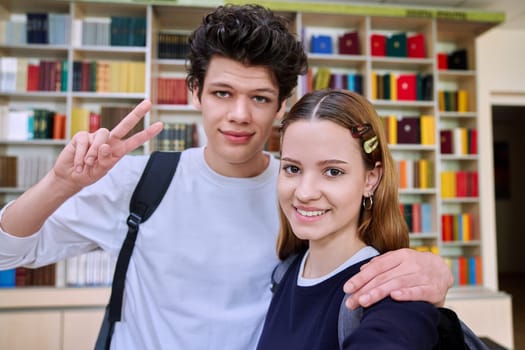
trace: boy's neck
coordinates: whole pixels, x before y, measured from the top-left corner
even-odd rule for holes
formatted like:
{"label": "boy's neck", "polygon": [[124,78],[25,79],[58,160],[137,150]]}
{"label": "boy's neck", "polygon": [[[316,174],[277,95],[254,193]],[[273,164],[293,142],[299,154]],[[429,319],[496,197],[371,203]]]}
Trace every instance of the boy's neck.
{"label": "boy's neck", "polygon": [[223,159],[219,156],[211,153],[210,149],[207,146],[204,151],[204,157],[207,164],[213,171],[223,176],[235,178],[249,178],[257,176],[263,173],[268,167],[270,160],[270,156],[262,152],[261,151],[258,155],[247,161],[239,162],[234,162]]}

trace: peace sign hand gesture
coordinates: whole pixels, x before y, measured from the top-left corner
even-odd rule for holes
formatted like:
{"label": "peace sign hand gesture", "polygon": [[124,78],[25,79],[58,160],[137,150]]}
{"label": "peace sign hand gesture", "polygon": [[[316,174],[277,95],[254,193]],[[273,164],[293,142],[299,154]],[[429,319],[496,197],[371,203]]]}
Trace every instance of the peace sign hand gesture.
{"label": "peace sign hand gesture", "polygon": [[163,127],[161,122],[155,123],[126,139],[123,139],[137,123],[141,122],[144,116],[151,109],[151,101],[145,100],[138,105],[111,130],[102,128],[92,133],[84,131],[76,133],[60,154],[53,168],[57,180],[61,180],[72,194],[100,179],[125,155],[143,144],[157,135]]}

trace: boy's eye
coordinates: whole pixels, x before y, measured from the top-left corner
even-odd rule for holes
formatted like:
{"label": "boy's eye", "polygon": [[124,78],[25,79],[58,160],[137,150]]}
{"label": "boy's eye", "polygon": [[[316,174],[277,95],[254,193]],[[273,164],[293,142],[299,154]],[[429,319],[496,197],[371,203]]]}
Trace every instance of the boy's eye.
{"label": "boy's eye", "polygon": [[229,92],[225,91],[215,91],[214,94],[219,97],[222,98],[228,97],[230,95]]}
{"label": "boy's eye", "polygon": [[293,165],[285,165],[287,166],[283,166],[283,169],[286,173],[291,174],[296,174],[300,171],[298,167]]}
{"label": "boy's eye", "polygon": [[261,103],[268,103],[269,101],[269,99],[263,96],[255,96],[253,99],[256,101],[254,102]]}
{"label": "boy's eye", "polygon": [[325,174],[330,177],[335,177],[339,176],[343,174],[343,171],[340,170],[335,168],[330,168],[325,171]]}

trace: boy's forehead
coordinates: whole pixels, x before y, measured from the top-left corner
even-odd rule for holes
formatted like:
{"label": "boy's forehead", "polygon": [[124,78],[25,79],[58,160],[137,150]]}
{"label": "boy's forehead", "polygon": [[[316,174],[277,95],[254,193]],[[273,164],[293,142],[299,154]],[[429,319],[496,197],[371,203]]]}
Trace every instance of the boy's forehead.
{"label": "boy's forehead", "polygon": [[254,65],[246,65],[240,62],[224,57],[216,56],[211,59],[206,74],[205,81],[205,85],[212,85],[246,89],[255,90],[274,94],[278,94],[278,84],[272,71],[268,66]]}

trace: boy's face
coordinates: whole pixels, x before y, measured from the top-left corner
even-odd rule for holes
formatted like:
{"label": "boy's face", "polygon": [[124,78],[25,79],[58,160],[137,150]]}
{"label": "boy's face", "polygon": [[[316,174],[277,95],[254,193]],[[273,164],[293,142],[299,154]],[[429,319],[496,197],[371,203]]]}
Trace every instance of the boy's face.
{"label": "boy's face", "polygon": [[238,62],[224,57],[214,56],[210,62],[202,89],[201,99],[199,100],[197,91],[193,91],[193,103],[202,113],[204,129],[207,137],[207,144],[205,152],[205,159],[211,168],[222,175],[234,177],[247,177],[256,176],[264,170],[267,164],[266,159],[261,153],[270,134],[274,120],[283,116],[285,109],[284,105],[279,109],[278,101],[279,91],[276,81],[268,68],[260,66],[245,66]]}
{"label": "boy's face", "polygon": [[290,124],[284,133],[281,151],[281,168],[278,180],[278,188],[279,202],[294,232],[299,238],[310,241],[310,248],[317,246],[334,247],[332,246],[351,247],[357,240],[357,230],[362,197],[371,190],[378,178],[378,169],[367,170],[362,159],[359,141],[353,138],[349,130],[333,122],[325,120],[300,120]]}

